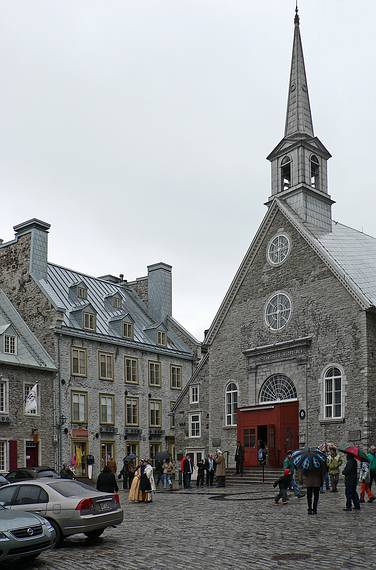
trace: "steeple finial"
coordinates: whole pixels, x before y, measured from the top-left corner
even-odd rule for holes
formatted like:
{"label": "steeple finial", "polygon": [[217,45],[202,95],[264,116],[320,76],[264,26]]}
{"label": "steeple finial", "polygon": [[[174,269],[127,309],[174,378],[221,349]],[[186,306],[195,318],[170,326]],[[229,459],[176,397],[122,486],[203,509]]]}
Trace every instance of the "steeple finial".
{"label": "steeple finial", "polygon": [[300,19],[298,13],[298,4],[297,0],[296,1],[295,16],[294,21],[295,25],[299,25],[300,21]]}
{"label": "steeple finial", "polygon": [[295,25],[292,56],[287,111],[285,129],[285,136],[289,136],[296,133],[314,136],[312,119],[308,91],[302,44],[300,33],[300,19],[298,13],[298,6],[296,2],[294,23]]}

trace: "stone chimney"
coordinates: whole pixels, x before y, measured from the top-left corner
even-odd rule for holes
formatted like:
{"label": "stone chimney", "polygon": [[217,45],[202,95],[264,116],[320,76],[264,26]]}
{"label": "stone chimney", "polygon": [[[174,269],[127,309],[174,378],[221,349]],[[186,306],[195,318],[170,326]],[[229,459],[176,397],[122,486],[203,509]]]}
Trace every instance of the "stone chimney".
{"label": "stone chimney", "polygon": [[167,316],[172,314],[172,266],[161,262],[148,266],[148,306],[149,312],[154,321],[159,322],[164,321]]}
{"label": "stone chimney", "polygon": [[36,280],[47,279],[48,232],[50,228],[50,224],[34,218],[19,224],[13,227],[16,239],[30,232],[31,236],[30,259],[30,273]]}

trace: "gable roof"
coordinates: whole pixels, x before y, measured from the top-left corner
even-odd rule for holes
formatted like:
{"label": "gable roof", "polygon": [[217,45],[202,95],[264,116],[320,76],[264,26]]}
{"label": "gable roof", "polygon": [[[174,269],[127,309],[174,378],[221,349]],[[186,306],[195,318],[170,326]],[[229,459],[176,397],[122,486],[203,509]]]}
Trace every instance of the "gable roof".
{"label": "gable roof", "polygon": [[0,330],[2,335],[10,328],[17,336],[17,354],[8,354],[4,353],[1,345],[0,350],[0,363],[22,366],[30,368],[37,368],[52,371],[56,371],[56,367],[52,359],[34,335],[4,292],[0,288]]}
{"label": "gable roof", "polygon": [[332,232],[325,233],[311,225],[303,222],[293,210],[283,201],[275,198],[264,218],[224,298],[204,340],[204,344],[211,344],[215,337],[248,271],[266,233],[278,211],[282,213],[328,267],[362,309],[366,310],[372,307],[376,307],[376,238],[334,221],[332,225]]}
{"label": "gable roof", "polygon": [[[84,332],[74,317],[74,312],[81,310],[90,306],[96,312],[96,330],[94,334],[120,339],[125,342],[124,338],[116,333],[111,325],[115,320],[120,320],[129,314],[134,322],[134,341],[147,345],[159,346],[145,332],[156,324],[149,315],[145,306],[142,302],[126,283],[114,283],[101,278],[89,276],[78,272],[52,263],[48,263],[47,281],[41,279],[38,284],[51,300],[57,309],[63,311],[63,327],[73,329]],[[190,355],[191,351],[184,341],[169,331],[168,336],[168,345],[164,349],[176,351]],[[69,290],[72,283],[84,282],[87,289],[87,300],[72,299]],[[115,295],[122,299],[122,308],[109,307],[105,300]]]}
{"label": "gable roof", "polygon": [[195,384],[198,376],[208,361],[209,359],[209,353],[206,353],[201,359],[198,365],[194,371],[191,377],[187,383],[182,390],[172,409],[172,412],[176,410],[182,401],[188,391],[190,386]]}

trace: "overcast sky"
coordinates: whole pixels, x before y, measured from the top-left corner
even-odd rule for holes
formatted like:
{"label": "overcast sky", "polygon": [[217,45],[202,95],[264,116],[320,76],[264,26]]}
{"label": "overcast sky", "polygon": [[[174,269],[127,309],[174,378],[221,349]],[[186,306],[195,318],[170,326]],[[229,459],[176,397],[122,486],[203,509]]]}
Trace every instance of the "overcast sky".
{"label": "overcast sky", "polygon": [[[123,274],[128,281],[145,274],[147,264],[164,261],[173,265],[174,316],[199,339],[208,328],[267,208],[263,205],[270,193],[270,164],[264,159],[283,136],[293,32],[294,0],[0,0],[0,186],[1,190],[0,237],[7,240],[13,238],[13,225],[35,216],[50,223],[49,260],[92,275]],[[373,0],[300,0],[301,28],[315,132],[334,157],[329,162],[329,192],[336,203],[333,208],[335,219],[376,236],[375,208],[376,39],[374,31],[376,4]]]}

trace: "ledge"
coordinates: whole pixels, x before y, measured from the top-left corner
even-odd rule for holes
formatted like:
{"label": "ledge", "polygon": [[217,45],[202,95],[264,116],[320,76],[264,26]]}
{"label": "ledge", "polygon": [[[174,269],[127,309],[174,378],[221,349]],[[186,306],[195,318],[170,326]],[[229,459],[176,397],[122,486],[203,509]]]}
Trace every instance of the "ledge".
{"label": "ledge", "polygon": [[320,419],[319,421],[320,425],[322,425],[329,424],[327,425],[334,424],[341,424],[345,423],[345,418],[334,418],[332,419]]}

